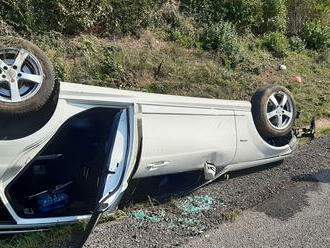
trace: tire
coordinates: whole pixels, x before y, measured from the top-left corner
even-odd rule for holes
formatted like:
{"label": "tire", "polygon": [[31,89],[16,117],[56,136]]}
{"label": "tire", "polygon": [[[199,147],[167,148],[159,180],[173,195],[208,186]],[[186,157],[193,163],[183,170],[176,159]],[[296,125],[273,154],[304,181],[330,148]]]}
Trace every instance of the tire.
{"label": "tire", "polygon": [[9,116],[22,117],[38,111],[46,104],[53,94],[55,83],[55,77],[54,68],[44,52],[40,50],[37,46],[28,41],[14,37],[1,37],[0,40],[0,93],[0,113]]}
{"label": "tire", "polygon": [[252,114],[254,121],[256,127],[259,133],[263,137],[282,137],[288,134],[291,130],[294,124],[296,116],[296,106],[295,101],[292,95],[288,89],[282,86],[276,85],[268,85],[256,91],[251,100],[252,108]]}

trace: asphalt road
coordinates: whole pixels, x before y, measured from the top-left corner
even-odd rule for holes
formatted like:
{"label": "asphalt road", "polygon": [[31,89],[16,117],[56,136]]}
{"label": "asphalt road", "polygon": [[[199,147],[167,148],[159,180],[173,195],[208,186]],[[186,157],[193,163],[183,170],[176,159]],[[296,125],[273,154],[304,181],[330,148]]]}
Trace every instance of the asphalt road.
{"label": "asphalt road", "polygon": [[325,170],[317,174],[298,184],[294,187],[284,191],[269,199],[250,210],[245,211],[241,216],[232,223],[228,222],[221,225],[217,228],[195,238],[181,247],[183,248],[206,247],[210,248],[233,247],[330,247],[330,170]]}
{"label": "asphalt road", "polygon": [[[221,179],[201,189],[186,197],[182,197],[170,202],[153,207],[141,207],[140,211],[120,220],[99,224],[87,241],[85,247],[116,247],[120,248],[153,247],[239,247],[330,247],[329,239],[330,229],[329,217],[330,201],[330,137],[325,137],[313,141],[308,145],[300,147],[294,156],[285,160],[282,164],[270,164],[230,174],[230,180]],[[225,221],[224,213],[240,210],[241,214],[232,222]],[[68,244],[59,247],[70,247],[74,239]],[[190,207],[190,212],[184,209],[185,205]]]}

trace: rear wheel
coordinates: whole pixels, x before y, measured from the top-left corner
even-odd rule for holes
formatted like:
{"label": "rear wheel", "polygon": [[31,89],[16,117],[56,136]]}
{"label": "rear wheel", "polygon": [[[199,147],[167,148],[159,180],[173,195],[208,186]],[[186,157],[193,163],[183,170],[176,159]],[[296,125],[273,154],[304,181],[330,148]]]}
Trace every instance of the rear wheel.
{"label": "rear wheel", "polygon": [[294,124],[295,119],[296,115],[296,105],[293,97],[289,90],[282,86],[276,85],[268,85],[258,90],[253,96],[251,101],[252,105],[252,113],[255,124],[257,129],[261,136],[266,137],[281,137],[287,135],[291,130]]}
{"label": "rear wheel", "polygon": [[54,69],[51,63],[45,54],[35,45],[25,40],[12,37],[4,37],[0,39],[0,113],[6,114],[12,116],[23,116],[39,110],[43,107],[52,95],[55,83]]}

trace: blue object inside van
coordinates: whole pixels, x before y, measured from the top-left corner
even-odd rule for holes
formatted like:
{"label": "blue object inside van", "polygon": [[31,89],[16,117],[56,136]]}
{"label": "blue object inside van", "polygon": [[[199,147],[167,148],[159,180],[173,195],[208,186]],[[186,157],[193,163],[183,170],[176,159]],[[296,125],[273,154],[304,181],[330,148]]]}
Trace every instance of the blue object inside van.
{"label": "blue object inside van", "polygon": [[69,199],[68,195],[64,193],[58,193],[56,194],[46,194],[41,196],[37,201],[38,209],[42,212],[47,212],[60,208],[62,208],[68,205]]}

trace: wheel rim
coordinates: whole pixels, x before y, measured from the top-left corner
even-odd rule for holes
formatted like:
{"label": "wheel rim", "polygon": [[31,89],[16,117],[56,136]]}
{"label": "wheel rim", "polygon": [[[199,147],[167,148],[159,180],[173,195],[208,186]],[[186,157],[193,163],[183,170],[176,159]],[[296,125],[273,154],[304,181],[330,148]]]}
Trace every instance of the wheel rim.
{"label": "wheel rim", "polygon": [[22,102],[34,96],[40,89],[42,85],[43,81],[43,71],[41,66],[37,58],[36,58],[30,53],[24,49],[8,48],[0,49],[0,101],[13,103],[16,102]]}
{"label": "wheel rim", "polygon": [[293,110],[294,112],[292,99],[285,93],[281,91],[279,91],[274,93],[268,98],[266,108],[266,118],[269,124],[274,128],[278,130],[283,130],[287,128],[290,124],[292,120],[293,116]]}

